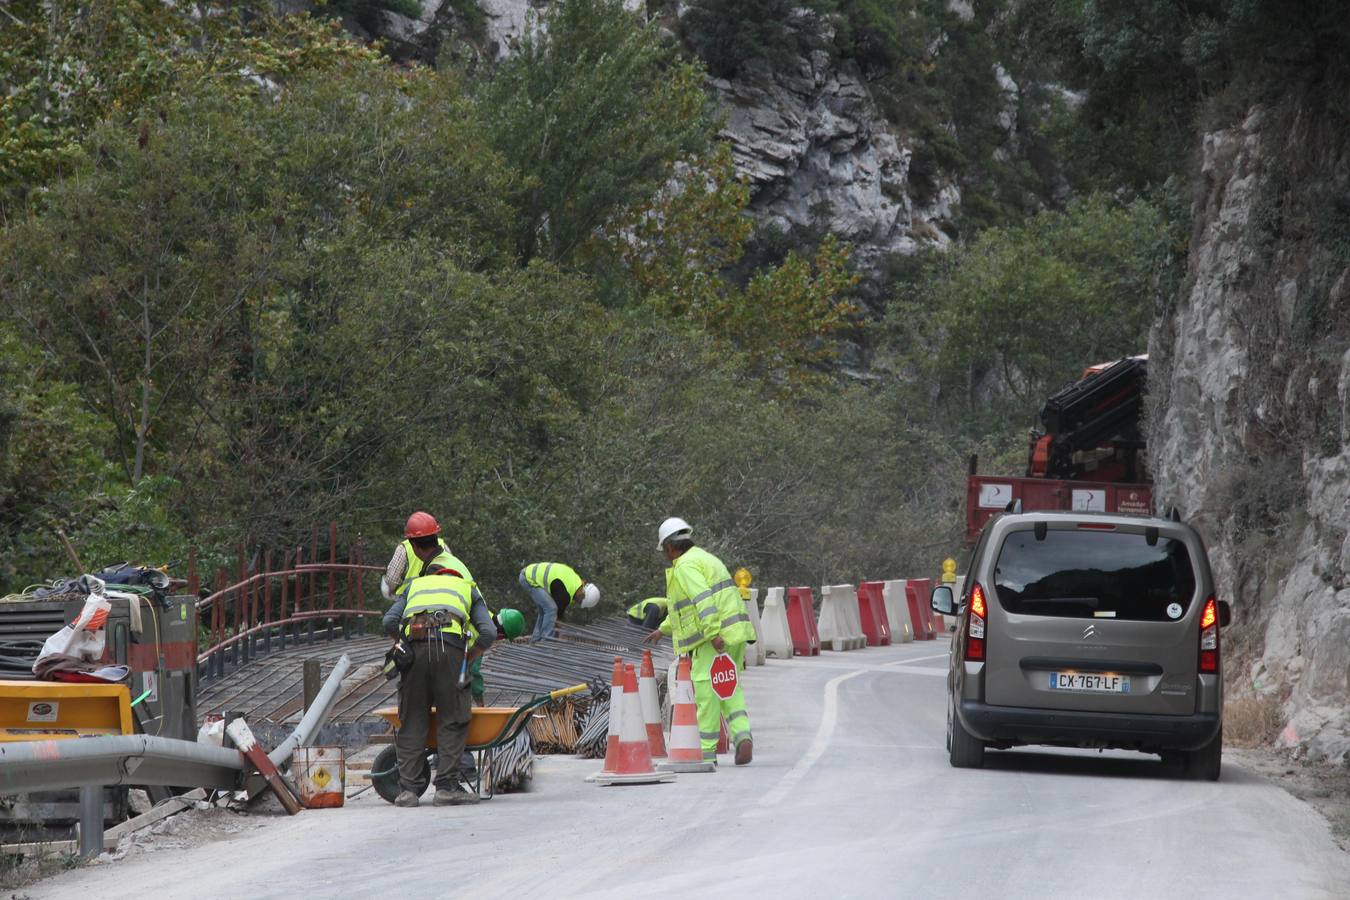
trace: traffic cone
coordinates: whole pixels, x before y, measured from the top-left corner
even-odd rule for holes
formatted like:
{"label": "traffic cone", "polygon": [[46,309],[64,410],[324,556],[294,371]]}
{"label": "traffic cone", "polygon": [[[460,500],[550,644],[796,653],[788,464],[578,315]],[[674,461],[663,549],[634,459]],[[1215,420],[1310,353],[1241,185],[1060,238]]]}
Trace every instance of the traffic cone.
{"label": "traffic cone", "polygon": [[688,656],[680,656],[678,664],[670,734],[668,762],[661,765],[662,770],[677,772],[714,772],[717,765],[712,761],[704,761],[698,727],[696,706],[691,678],[691,664]]}
{"label": "traffic cone", "polygon": [[605,762],[602,771],[609,772],[617,771],[624,688],[624,665],[622,657],[616,656],[614,659],[608,717],[608,727]]}
{"label": "traffic cone", "polygon": [[655,759],[667,757],[662,725],[660,707],[651,651],[644,651],[638,687],[644,721],[651,755]]}
{"label": "traffic cone", "polygon": [[624,679],[622,697],[621,732],[612,770],[608,759],[605,767],[594,779],[596,783],[604,785],[657,783],[674,780],[675,774],[668,772],[658,772],[653,768],[649,745],[642,720],[642,712],[636,673],[633,666],[624,666]]}

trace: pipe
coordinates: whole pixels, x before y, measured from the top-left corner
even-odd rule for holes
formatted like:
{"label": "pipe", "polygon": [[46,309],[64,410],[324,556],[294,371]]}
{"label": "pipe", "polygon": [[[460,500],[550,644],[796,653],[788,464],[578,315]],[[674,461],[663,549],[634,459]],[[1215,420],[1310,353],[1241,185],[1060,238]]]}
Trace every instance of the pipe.
{"label": "pipe", "polygon": [[294,732],[268,755],[273,764],[279,768],[287,764],[295,749],[312,745],[322,727],[327,721],[337,697],[342,682],[351,667],[349,655],[343,654],[337,662],[314,701],[306,711]]}

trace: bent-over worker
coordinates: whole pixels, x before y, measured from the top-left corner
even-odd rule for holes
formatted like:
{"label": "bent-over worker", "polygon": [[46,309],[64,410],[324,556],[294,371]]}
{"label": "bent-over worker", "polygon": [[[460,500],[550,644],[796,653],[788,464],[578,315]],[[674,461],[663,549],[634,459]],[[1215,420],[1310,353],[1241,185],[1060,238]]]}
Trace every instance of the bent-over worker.
{"label": "bent-over worker", "polygon": [[658,546],[670,565],[666,570],[668,613],[664,621],[643,640],[655,643],[664,635],[671,636],[676,654],[691,656],[691,678],[694,689],[698,724],[704,760],[715,762],[722,718],[726,720],[735,751],[735,765],[745,765],[752,761],[753,746],[744,693],[738,681],[729,699],[721,699],[712,688],[711,668],[714,660],[723,652],[730,657],[739,673],[744,670],[744,647],[755,635],[738,590],[724,563],[692,542],[692,528],[683,519],[671,517],[658,528]]}
{"label": "bent-over worker", "polygon": [[652,597],[637,602],[627,610],[628,619],[632,622],[649,630],[657,628],[667,615],[668,601],[666,597]]}
{"label": "bent-over worker", "polygon": [[565,564],[552,562],[539,562],[526,567],[520,571],[519,582],[533,600],[539,610],[531,638],[534,643],[554,635],[556,621],[564,619],[566,610],[571,602],[576,602],[583,608],[591,608],[599,601],[600,593],[597,586],[582,579],[575,570]]}

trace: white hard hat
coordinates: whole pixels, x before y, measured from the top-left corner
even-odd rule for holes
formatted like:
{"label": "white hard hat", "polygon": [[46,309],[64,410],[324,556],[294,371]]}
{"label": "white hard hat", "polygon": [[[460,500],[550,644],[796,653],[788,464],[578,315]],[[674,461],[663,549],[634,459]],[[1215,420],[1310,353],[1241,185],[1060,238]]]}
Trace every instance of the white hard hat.
{"label": "white hard hat", "polygon": [[600,598],[600,592],[597,586],[591,583],[586,583],[583,589],[581,603],[581,609],[590,608],[596,605]]}
{"label": "white hard hat", "polygon": [[672,517],[665,520],[660,526],[658,530],[658,549],[662,548],[667,540],[673,536],[683,533],[687,533],[692,531],[691,526],[683,519],[676,517]]}

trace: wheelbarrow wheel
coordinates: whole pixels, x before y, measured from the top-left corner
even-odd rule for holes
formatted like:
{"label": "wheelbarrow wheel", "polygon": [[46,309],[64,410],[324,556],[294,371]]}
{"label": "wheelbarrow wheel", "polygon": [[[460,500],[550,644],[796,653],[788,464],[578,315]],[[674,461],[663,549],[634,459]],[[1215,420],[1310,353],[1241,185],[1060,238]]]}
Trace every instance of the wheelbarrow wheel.
{"label": "wheelbarrow wheel", "polygon": [[[401,790],[399,778],[396,747],[390,744],[380,752],[372,764],[371,782],[377,794],[387,802],[393,803]],[[422,768],[415,791],[419,797],[424,793],[431,781],[435,750],[427,751],[422,760]]]}

